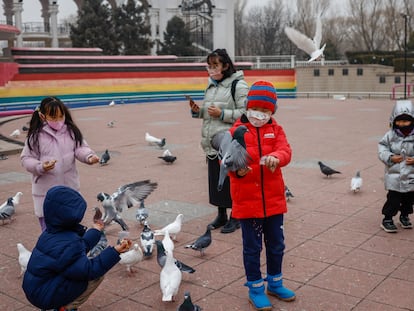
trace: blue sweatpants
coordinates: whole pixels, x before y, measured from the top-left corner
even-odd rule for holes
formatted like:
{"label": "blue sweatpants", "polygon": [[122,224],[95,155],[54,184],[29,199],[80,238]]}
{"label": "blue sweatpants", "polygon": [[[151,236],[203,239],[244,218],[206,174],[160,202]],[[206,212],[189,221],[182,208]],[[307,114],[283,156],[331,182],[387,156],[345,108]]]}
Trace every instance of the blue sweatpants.
{"label": "blue sweatpants", "polygon": [[285,247],[284,241],[283,224],[283,213],[266,218],[260,218],[240,219],[243,243],[243,260],[247,281],[255,281],[261,279],[262,275],[260,269],[260,256],[262,249],[262,241],[264,238],[264,242],[266,249],[266,255],[267,275],[276,275],[281,273],[283,256]]}

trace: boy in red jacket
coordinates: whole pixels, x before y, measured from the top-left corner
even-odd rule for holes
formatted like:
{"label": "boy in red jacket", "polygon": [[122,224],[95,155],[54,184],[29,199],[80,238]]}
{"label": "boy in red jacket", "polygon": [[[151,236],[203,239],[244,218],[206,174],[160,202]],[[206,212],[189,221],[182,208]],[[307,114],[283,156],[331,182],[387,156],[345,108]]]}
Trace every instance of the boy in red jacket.
{"label": "boy in red jacket", "polygon": [[[231,134],[239,125],[245,125],[248,129],[244,136],[247,151],[251,157],[249,167],[241,169],[235,172],[230,172],[231,194],[233,202],[233,217],[240,220],[243,243],[243,259],[247,281],[245,285],[249,288],[249,300],[256,310],[272,310],[272,305],[265,292],[264,281],[268,281],[266,293],[285,301],[293,301],[296,297],[294,292],[284,287],[282,283],[282,261],[285,247],[283,229],[283,214],[287,212],[284,182],[281,169],[291,161],[291,149],[283,129],[272,116],[276,111],[277,99],[276,91],[272,84],[266,81],[258,81],[253,84],[248,92],[246,112],[234,125],[230,130]],[[267,277],[263,280],[260,268],[260,257],[263,237],[266,248]]]}

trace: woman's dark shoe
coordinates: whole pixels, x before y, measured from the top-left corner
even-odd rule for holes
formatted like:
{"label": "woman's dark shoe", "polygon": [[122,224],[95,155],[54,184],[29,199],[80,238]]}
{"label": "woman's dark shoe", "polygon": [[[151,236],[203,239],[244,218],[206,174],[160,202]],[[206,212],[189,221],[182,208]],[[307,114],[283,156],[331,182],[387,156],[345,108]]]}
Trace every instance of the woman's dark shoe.
{"label": "woman's dark shoe", "polygon": [[221,230],[221,233],[231,233],[235,231],[236,229],[240,228],[240,224],[239,220],[235,219],[231,217],[230,218]]}

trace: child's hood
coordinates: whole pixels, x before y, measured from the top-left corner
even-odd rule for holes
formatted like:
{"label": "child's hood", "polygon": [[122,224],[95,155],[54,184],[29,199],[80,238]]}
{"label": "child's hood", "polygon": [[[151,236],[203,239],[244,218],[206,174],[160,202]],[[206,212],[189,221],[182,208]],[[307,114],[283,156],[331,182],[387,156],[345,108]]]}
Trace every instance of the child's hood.
{"label": "child's hood", "polygon": [[75,229],[83,219],[87,206],[86,202],[80,194],[80,193],[66,186],[54,186],[47,193],[43,205],[45,221],[48,231],[59,231],[67,229]]}
{"label": "child's hood", "polygon": [[397,101],[391,113],[390,120],[390,125],[393,125],[394,122],[397,117],[405,114],[410,116],[414,118],[414,108],[413,103],[409,100],[397,100]]}

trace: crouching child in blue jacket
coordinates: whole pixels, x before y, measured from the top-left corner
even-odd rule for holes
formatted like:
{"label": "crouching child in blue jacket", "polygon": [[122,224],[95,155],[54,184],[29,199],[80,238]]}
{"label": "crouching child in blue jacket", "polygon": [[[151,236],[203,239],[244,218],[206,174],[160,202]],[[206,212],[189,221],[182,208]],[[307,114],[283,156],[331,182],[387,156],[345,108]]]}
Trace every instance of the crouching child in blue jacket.
{"label": "crouching child in blue jacket", "polygon": [[103,222],[97,221],[90,230],[80,224],[84,216],[87,205],[84,199],[76,190],[63,186],[54,186],[47,192],[43,206],[45,222],[47,228],[40,236],[30,258],[24,277],[22,286],[28,300],[35,306],[42,309],[67,310],[76,310],[81,304],[85,302],[102,281],[104,274],[110,270],[120,259],[119,254],[128,250],[131,244],[131,240],[123,240],[121,244],[104,249],[97,257],[90,259],[86,256],[90,249],[96,245],[100,238],[104,226]]}

